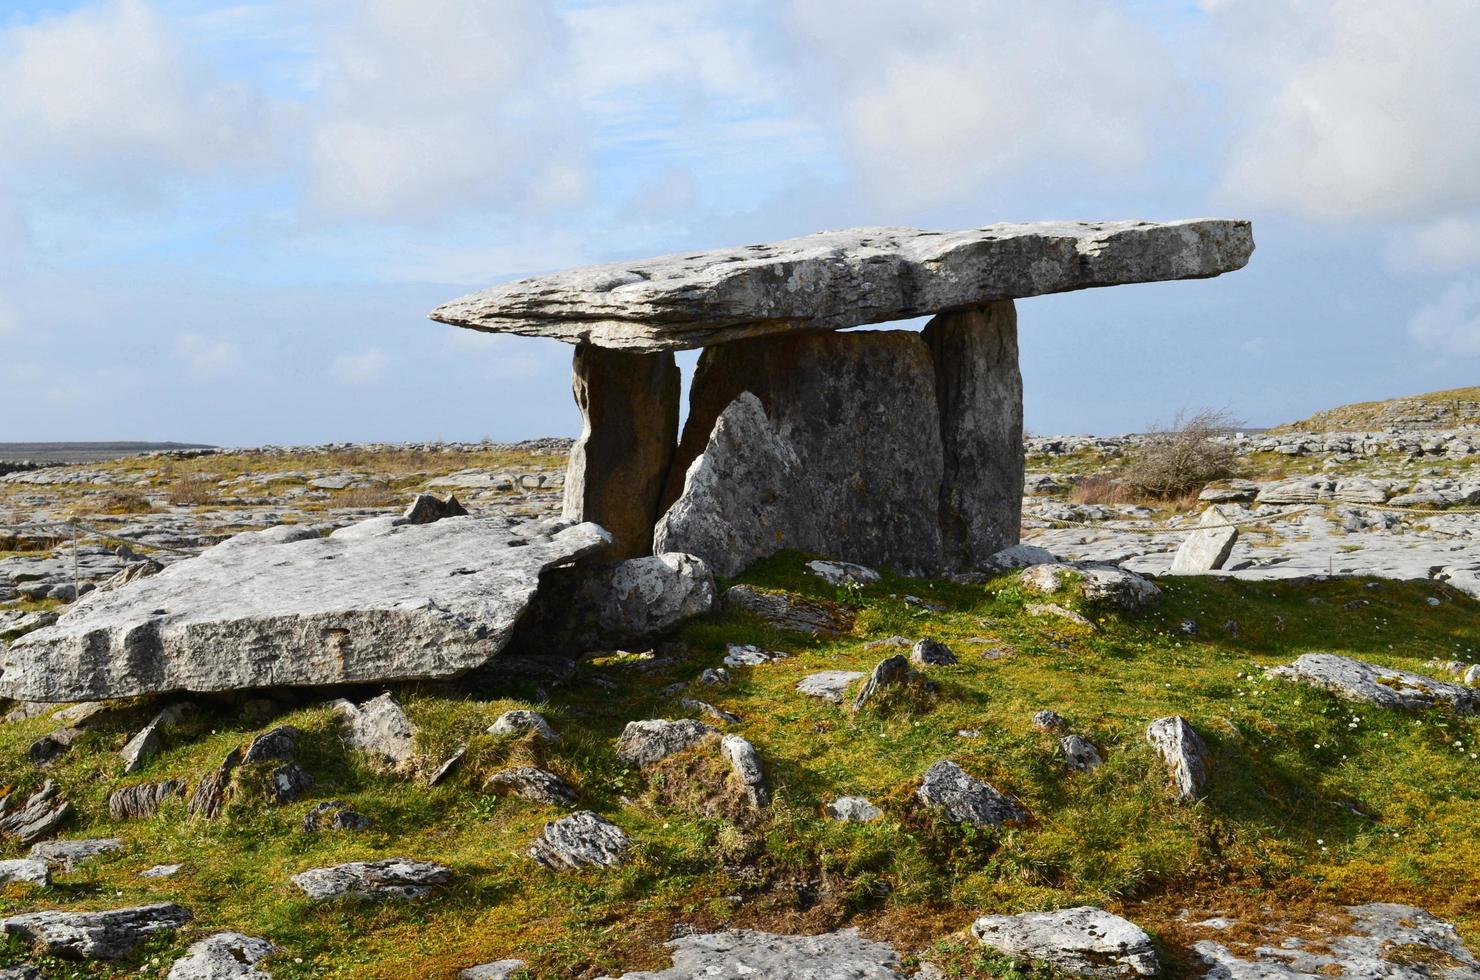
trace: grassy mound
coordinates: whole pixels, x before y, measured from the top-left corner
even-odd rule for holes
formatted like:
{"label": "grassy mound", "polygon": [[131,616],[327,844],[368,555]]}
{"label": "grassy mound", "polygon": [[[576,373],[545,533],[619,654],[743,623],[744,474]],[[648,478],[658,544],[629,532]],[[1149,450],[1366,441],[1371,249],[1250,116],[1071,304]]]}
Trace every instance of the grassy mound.
{"label": "grassy mound", "polygon": [[[418,776],[384,773],[343,746],[332,711],[312,704],[270,719],[209,707],[168,732],[166,749],[141,772],[125,778],[116,751],[151,712],[146,706],[89,734],[44,772],[27,762],[27,745],[60,724],[43,717],[0,726],[0,782],[27,788],[53,777],[77,809],[65,837],[119,836],[126,847],[58,875],[50,891],[14,884],[0,892],[0,913],[176,901],[195,912],[195,923],[118,964],[46,964],[56,977],[160,975],[191,940],[225,928],[271,939],[280,950],[266,965],[275,977],[447,977],[474,963],[518,955],[537,977],[595,976],[666,964],[662,946],[676,924],[814,932],[850,923],[905,950],[923,950],[958,976],[1009,976],[1013,967],[950,939],[978,915],[1094,903],[1121,912],[1154,932],[1174,973],[1184,969],[1190,934],[1181,911],[1317,907],[1378,899],[1414,903],[1456,923],[1470,942],[1480,939],[1480,723],[1435,712],[1410,715],[1354,706],[1307,688],[1263,678],[1263,668],[1318,649],[1424,672],[1427,660],[1472,659],[1479,604],[1438,584],[1346,581],[1279,584],[1172,578],[1155,610],[1128,615],[1085,609],[1092,626],[1028,614],[1012,576],[975,586],[890,578],[862,589],[831,587],[804,572],[802,556],[784,555],[750,570],[742,581],[856,607],[855,634],[826,640],[777,632],[747,614],[713,615],[683,629],[684,659],[614,656],[587,663],[543,700],[534,686],[476,691],[447,685],[411,685],[397,692],[418,728]],[[149,821],[110,821],[105,800],[121,784],[197,777],[256,732],[279,722],[303,730],[298,759],[317,781],[305,799],[271,808],[246,784],[219,820],[191,820],[178,800]],[[764,760],[776,800],[764,815],[745,814],[702,746],[646,774],[619,765],[612,743],[630,719],[686,716],[680,698],[703,698],[742,719],[723,728],[749,738]],[[519,763],[549,767],[581,791],[583,805],[618,823],[634,841],[627,863],[613,870],[551,873],[525,856],[531,841],[562,810],[481,790],[488,773]],[[961,663],[925,669],[941,688],[934,698],[885,700],[856,714],[794,691],[799,679],[822,669],[866,670],[888,653],[865,643],[895,634],[946,641]],[[419,901],[309,903],[288,880],[304,868],[393,856],[440,862],[456,873],[443,892]],[[995,833],[949,826],[916,805],[912,794],[927,766],[944,757],[1019,799],[1031,815],[1026,825]],[[1142,732],[1152,718],[1184,714],[1208,741],[1214,771],[1209,795],[1195,806],[1177,806]],[[1106,759],[1094,773],[1066,772],[1055,736],[1034,731],[1029,719],[1038,708],[1058,710]],[[564,736],[554,745],[484,734],[497,715],[515,706],[539,709]],[[695,685],[701,670],[721,664],[727,643],[752,643],[793,657],[731,672],[729,686]],[[340,799],[375,821],[367,832],[302,832],[303,814],[324,799]],[[886,814],[873,824],[839,824],[824,817],[823,805],[840,794],[869,796]],[[464,743],[464,764],[434,788],[423,777]],[[142,880],[140,870],[179,861],[176,877]],[[30,951],[9,939],[0,964],[23,961]],[[909,594],[945,607],[941,613],[904,601]]]}

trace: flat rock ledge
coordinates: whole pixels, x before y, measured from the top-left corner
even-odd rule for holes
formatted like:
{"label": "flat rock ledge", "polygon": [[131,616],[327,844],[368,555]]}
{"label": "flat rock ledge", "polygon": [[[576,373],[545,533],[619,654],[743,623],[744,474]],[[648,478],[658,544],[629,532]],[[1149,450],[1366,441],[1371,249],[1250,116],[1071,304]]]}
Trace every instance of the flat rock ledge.
{"label": "flat rock ledge", "polygon": [[189,911],[172,902],[95,912],[42,911],[23,914],[0,920],[0,930],[31,942],[47,954],[69,959],[117,959],[129,955],[140,942],[154,932],[178,929],[193,918]]}
{"label": "flat rock ledge", "polygon": [[1078,907],[1058,911],[981,917],[971,926],[971,933],[981,944],[1018,960],[1044,962],[1071,974],[1108,980],[1130,980],[1157,975],[1159,964],[1150,938],[1144,930],[1123,918],[1093,907]]}
{"label": "flat rock ledge", "polygon": [[546,824],[541,835],[530,848],[529,855],[537,862],[553,870],[577,870],[587,867],[611,867],[621,862],[630,844],[627,835],[613,823],[590,811],[581,811],[563,818]]}
{"label": "flat rock ledge", "polygon": [[1445,682],[1407,671],[1385,667],[1343,656],[1321,653],[1303,654],[1291,664],[1267,670],[1268,676],[1283,678],[1321,688],[1347,700],[1363,702],[1384,708],[1423,709],[1442,705],[1452,708],[1456,713],[1468,715],[1480,712],[1480,689]]}
{"label": "flat rock ledge", "polygon": [[408,899],[425,897],[452,878],[450,869],[433,863],[401,858],[393,858],[372,862],[354,862],[328,867],[311,869],[292,876],[293,883],[311,899],[323,900],[347,896],[367,898],[399,898]]}
{"label": "flat rock ledge", "polygon": [[191,945],[183,957],[174,962],[165,980],[271,980],[270,974],[256,967],[257,963],[275,951],[273,944],[263,939],[232,932],[225,932],[212,935]]}
{"label": "flat rock ledge", "polygon": [[432,320],[485,331],[510,333],[645,352],[691,349],[742,338],[802,330],[835,329],[975,307],[995,301],[1118,284],[1212,277],[1244,267],[1253,251],[1252,227],[1248,221],[1205,219],[1157,223],[1140,221],[997,224],[969,230],[940,232],[903,228],[862,228],[823,232],[779,242],[586,267],[509,283],[456,299],[432,311]]}
{"label": "flat rock ledge", "polygon": [[667,944],[673,951],[673,965],[665,970],[628,973],[598,980],[737,980],[741,978],[763,978],[775,980],[901,980],[900,957],[890,946],[860,937],[854,928],[813,936],[782,935],[745,930],[734,930],[682,937]]}
{"label": "flat rock ledge", "polygon": [[595,552],[610,541],[598,525],[460,517],[419,525],[384,516],[341,529],[325,537],[291,525],[243,534],[120,589],[94,592],[78,601],[53,625],[26,635],[10,647],[0,667],[0,696],[24,700],[73,701],[176,691],[213,691],[454,677],[485,664],[507,644],[515,624],[536,592],[541,571]]}
{"label": "flat rock ledge", "polygon": [[[1288,936],[1278,927],[1264,929],[1264,938],[1256,945],[1238,943],[1237,952],[1215,939],[1202,939],[1192,945],[1206,967],[1205,980],[1302,980],[1309,977],[1381,978],[1385,980],[1477,980],[1480,976],[1480,961],[1465,947],[1454,927],[1419,908],[1400,904],[1378,903],[1345,908],[1345,916],[1329,915],[1323,923],[1302,922],[1299,930],[1291,929]],[[1234,924],[1217,918],[1198,925],[1220,932]],[[1317,944],[1307,940],[1311,926],[1320,926],[1326,933]]]}

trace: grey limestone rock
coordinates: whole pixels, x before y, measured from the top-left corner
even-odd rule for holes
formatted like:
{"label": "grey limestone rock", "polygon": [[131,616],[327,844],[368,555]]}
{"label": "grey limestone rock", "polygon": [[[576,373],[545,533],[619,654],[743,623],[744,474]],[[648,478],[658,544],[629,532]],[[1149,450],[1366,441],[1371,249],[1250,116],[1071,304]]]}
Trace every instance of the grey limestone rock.
{"label": "grey limestone rock", "polygon": [[1019,575],[1023,585],[1033,591],[1045,594],[1052,594],[1060,591],[1076,580],[1086,602],[1097,605],[1112,606],[1129,611],[1143,608],[1152,604],[1160,598],[1160,589],[1145,577],[1115,565],[1093,562],[1056,562],[1028,567]]}
{"label": "grey limestone rock", "polygon": [[0,885],[15,882],[22,882],[39,885],[45,887],[51,884],[50,867],[46,862],[32,858],[0,860]]}
{"label": "grey limestone rock", "polygon": [[414,726],[391,693],[387,692],[358,705],[342,699],[332,703],[343,720],[346,740],[350,746],[395,767],[403,766],[411,757],[413,750]]}
{"label": "grey limestone rock", "polygon": [[443,500],[429,493],[416,494],[412,502],[402,514],[402,519],[409,524],[427,524],[446,518],[468,516],[467,512],[453,494]]}
{"label": "grey limestone rock", "polygon": [[864,797],[845,796],[834,799],[825,806],[826,814],[832,819],[844,822],[870,822],[883,816],[883,811]]}
{"label": "grey limestone rock", "polygon": [[232,932],[215,933],[191,945],[184,956],[174,962],[165,980],[271,980],[271,975],[256,965],[274,952],[276,947],[266,940]]}
{"label": "grey limestone rock", "polygon": [[5,968],[0,968],[0,980],[44,980],[39,968],[29,963],[24,963],[16,966]]}
{"label": "grey limestone rock", "polygon": [[546,824],[541,835],[532,846],[529,853],[534,860],[553,870],[578,870],[584,867],[603,867],[616,865],[622,860],[630,843],[625,833],[613,823],[590,811],[581,811]]}
{"label": "grey limestone rock", "polygon": [[880,576],[878,572],[868,567],[846,562],[820,559],[811,561],[806,564],[808,571],[834,586],[857,585],[871,584],[880,581]]}
{"label": "grey limestone rock", "polygon": [[673,952],[673,966],[660,971],[626,973],[619,978],[605,977],[599,980],[746,980],[763,977],[767,980],[903,980],[899,954],[889,946],[861,938],[854,928],[812,936],[783,935],[743,930],[685,936],[668,943]]}
{"label": "grey limestone rock", "polygon": [[404,858],[393,858],[371,862],[352,862],[329,867],[309,869],[292,877],[292,882],[312,900],[322,900],[346,896],[366,898],[420,898],[428,895],[451,878],[452,871],[437,864]]}
{"label": "grey limestone rock", "polygon": [[930,638],[923,638],[912,645],[910,657],[912,661],[918,664],[936,666],[946,666],[956,664],[958,659],[948,646],[941,642]]}
{"label": "grey limestone rock", "polygon": [[1444,705],[1461,714],[1480,713],[1480,690],[1427,677],[1407,671],[1385,667],[1334,654],[1312,653],[1302,655],[1291,664],[1269,669],[1266,674],[1311,685],[1329,691],[1347,700],[1359,701],[1385,708],[1421,709]]}
{"label": "grey limestone rock", "polygon": [[1205,743],[1193,727],[1182,716],[1168,716],[1151,722],[1146,731],[1146,738],[1167,767],[1176,798],[1181,802],[1191,802],[1203,794],[1210,777],[1210,758]]}
{"label": "grey limestone rock", "polygon": [[1032,719],[1032,725],[1037,731],[1050,732],[1062,730],[1067,727],[1067,721],[1056,712],[1050,709],[1044,709],[1036,711]]}
{"label": "grey limestone rock", "polygon": [[530,766],[518,766],[496,772],[489,777],[484,784],[484,789],[500,795],[513,795],[538,802],[556,805],[574,805],[578,800],[578,794],[568,783],[557,775],[546,770]]}
{"label": "grey limestone rock", "polygon": [[287,761],[292,760],[297,740],[302,735],[299,730],[291,726],[282,725],[258,734],[250,742],[242,760],[243,764],[252,764],[270,761]]}
{"label": "grey limestone rock", "polygon": [[621,351],[584,343],[576,347],[573,368],[573,390],[584,421],[582,433],[572,448],[564,486],[563,516],[568,520],[593,522],[608,530],[612,535],[611,558],[626,558],[647,555],[676,444],[681,400],[681,378],[673,354]]}
{"label": "grey limestone rock", "polygon": [[923,676],[910,665],[910,661],[904,655],[895,655],[880,661],[869,674],[866,681],[852,702],[852,710],[857,711],[879,696],[888,688],[900,686],[923,680]]}
{"label": "grey limestone rock", "polygon": [[1025,820],[1027,815],[1017,804],[990,785],[971,776],[953,762],[942,760],[933,764],[926,772],[916,793],[917,799],[924,805],[941,811],[945,817],[954,822],[990,827],[997,827]]}
{"label": "grey limestone rock", "polygon": [[1205,219],[1162,223],[1140,221],[1001,224],[963,231],[935,232],[901,228],[863,228],[825,232],[779,242],[574,269],[497,286],[438,306],[430,318],[453,325],[642,351],[694,348],[755,335],[840,328],[980,306],[993,301],[1125,283],[1211,277],[1243,267],[1253,250],[1252,229],[1247,221]]}
{"label": "grey limestone rock", "polygon": [[1007,571],[1025,568],[1035,565],[1054,563],[1058,560],[1051,552],[1042,547],[1026,544],[1015,544],[990,555],[980,563],[978,570],[988,574],[999,574]]}
{"label": "grey limestone rock", "polygon": [[1070,734],[1061,739],[1060,748],[1069,769],[1076,771],[1091,771],[1102,765],[1103,761],[1097,749],[1089,742],[1077,734]]}
{"label": "grey limestone rock", "polygon": [[155,815],[165,800],[185,796],[186,784],[177,780],[166,780],[159,782],[137,784],[120,788],[109,795],[108,805],[111,818],[116,820],[131,819],[145,819]]}
{"label": "grey limestone rock", "polygon": [[839,704],[843,704],[848,688],[868,675],[860,671],[828,670],[805,676],[796,686],[797,690],[804,694]]}
{"label": "grey limestone rock", "polygon": [[40,911],[13,916],[0,921],[0,929],[9,934],[20,936],[48,954],[69,959],[117,959],[129,955],[140,942],[154,932],[177,929],[191,920],[191,914],[185,909],[170,902],[94,912]]}
{"label": "grey limestone rock", "polygon": [[820,636],[839,636],[852,632],[854,615],[843,607],[810,599],[790,593],[764,590],[750,585],[741,584],[728,588],[723,595],[723,605],[728,610],[740,610],[754,614],[778,629]]}
{"label": "grey limestone rock", "polygon": [[548,571],[542,579],[541,588],[517,631],[517,649],[547,650],[553,647],[581,651],[619,647],[650,640],[672,630],[685,620],[709,612],[715,604],[716,591],[712,572],[703,560],[693,555],[669,552],[610,563],[584,564]]}
{"label": "grey limestone rock", "polygon": [[123,841],[113,838],[98,838],[100,839],[55,840],[38,843],[31,848],[29,855],[32,859],[42,861],[51,866],[59,866],[67,871],[71,871],[85,861],[101,854],[117,852],[123,849]]}
{"label": "grey limestone rock", "polygon": [[309,833],[327,830],[361,831],[371,827],[371,819],[355,811],[342,801],[330,800],[317,804],[305,814],[302,824],[302,830]]}
{"label": "grey limestone rock", "polygon": [[[1344,914],[1326,914],[1316,921],[1305,920],[1289,925],[1287,939],[1279,926],[1263,928],[1267,939],[1256,946],[1240,945],[1237,952],[1218,940],[1203,939],[1193,943],[1193,950],[1203,962],[1205,980],[1306,980],[1313,977],[1380,978],[1384,980],[1477,980],[1480,976],[1480,961],[1466,948],[1454,927],[1419,908],[1400,904],[1379,903],[1345,908]],[[1318,941],[1310,941],[1312,929],[1319,929]]]}
{"label": "grey limestone rock", "polygon": [[180,863],[171,864],[156,865],[139,873],[139,877],[144,878],[164,878],[171,877],[181,871],[185,866]]}
{"label": "grey limestone rock", "polygon": [[670,755],[689,748],[717,732],[712,726],[690,719],[671,720],[652,719],[629,722],[615,745],[618,759],[626,765],[644,768],[655,764]]}
{"label": "grey limestone rock", "polygon": [[112,698],[179,690],[204,691],[451,677],[484,665],[501,650],[537,588],[541,571],[601,549],[609,536],[597,526],[462,517],[416,526],[395,518],[376,518],[321,537],[288,527],[245,533],[123,588],[85,596],[53,625],[26,635],[8,649],[0,673],[0,695],[32,700]]}
{"label": "grey limestone rock", "polygon": [[981,917],[971,926],[971,933],[980,943],[1015,959],[1047,963],[1069,974],[1106,980],[1130,980],[1158,975],[1159,965],[1150,937],[1144,930],[1123,918],[1093,907],[1077,907],[1057,911]]}
{"label": "grey limestone rock", "polygon": [[520,735],[526,732],[532,732],[538,737],[547,741],[559,741],[559,736],[542,715],[532,711],[520,709],[505,712],[488,728],[488,733],[509,736]]}
{"label": "grey limestone rock", "polygon": [[746,796],[751,806],[759,808],[769,805],[770,795],[760,758],[752,744],[741,736],[732,734],[724,736],[721,742],[721,750],[737,779],[743,787]]}
{"label": "grey limestone rock", "polygon": [[212,820],[221,813],[230,797],[232,774],[241,765],[242,753],[240,747],[232,750],[223,758],[222,763],[199,779],[187,805],[188,812],[193,816]]}
{"label": "grey limestone rock", "polygon": [[505,959],[463,969],[459,974],[459,980],[509,980],[525,966],[525,961],[517,959]]}
{"label": "grey limestone rock", "polygon": [[267,802],[271,805],[281,805],[293,802],[305,794],[314,784],[314,778],[295,761],[289,761],[271,770],[264,788]]}
{"label": "grey limestone rock", "polygon": [[0,836],[10,837],[22,844],[29,844],[49,836],[71,814],[71,804],[62,798],[54,781],[47,780],[37,790],[21,799],[19,791],[13,790],[0,797]]}
{"label": "grey limestone rock", "polygon": [[1228,519],[1215,504],[1205,510],[1199,522],[1199,529],[1189,534],[1179,547],[1174,557],[1171,569],[1171,574],[1197,574],[1222,569],[1238,539],[1238,528],[1212,526],[1230,523]]}

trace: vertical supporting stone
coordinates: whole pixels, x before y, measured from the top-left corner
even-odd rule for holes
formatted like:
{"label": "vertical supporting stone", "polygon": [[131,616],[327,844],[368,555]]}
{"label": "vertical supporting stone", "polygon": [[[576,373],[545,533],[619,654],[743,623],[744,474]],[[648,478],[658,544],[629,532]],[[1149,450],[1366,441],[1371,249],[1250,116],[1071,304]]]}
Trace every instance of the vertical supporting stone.
{"label": "vertical supporting stone", "polygon": [[945,469],[940,494],[940,516],[946,567],[964,571],[977,568],[992,554],[1019,541],[1024,477],[1022,383],[1018,359],[1016,311],[1011,299],[968,310],[939,314],[924,327],[923,336],[933,355]]}
{"label": "vertical supporting stone", "polygon": [[649,554],[662,491],[677,445],[681,377],[672,353],[637,353],[583,344],[576,347],[573,368],[573,391],[584,420],[583,431],[571,451],[566,480],[563,513],[567,519],[597,522],[613,534],[612,558],[628,558]]}

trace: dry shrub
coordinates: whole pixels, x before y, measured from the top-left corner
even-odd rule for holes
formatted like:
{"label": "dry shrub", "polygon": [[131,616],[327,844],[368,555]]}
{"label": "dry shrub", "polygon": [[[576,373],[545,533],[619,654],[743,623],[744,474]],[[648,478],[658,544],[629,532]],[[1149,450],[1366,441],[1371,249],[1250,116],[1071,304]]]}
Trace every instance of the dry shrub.
{"label": "dry shrub", "polygon": [[374,509],[395,507],[400,501],[398,495],[385,488],[372,487],[370,488],[349,489],[337,493],[332,502],[333,506],[341,508]]}
{"label": "dry shrub", "polygon": [[117,515],[148,513],[154,509],[153,503],[141,492],[130,490],[118,490],[107,493],[100,502],[99,513]]}
{"label": "dry shrub", "polygon": [[174,481],[169,487],[167,497],[170,504],[177,506],[193,506],[209,503],[214,483],[198,476],[187,476]]}
{"label": "dry shrub", "polygon": [[1120,477],[1101,474],[1096,474],[1084,478],[1074,485],[1070,492],[1070,501],[1075,504],[1090,504],[1113,505],[1131,503],[1132,493]]}
{"label": "dry shrub", "polygon": [[1190,414],[1186,411],[1179,412],[1168,427],[1152,429],[1138,446],[1123,474],[1124,483],[1138,495],[1159,499],[1177,498],[1196,493],[1210,481],[1231,476],[1235,473],[1235,445],[1219,438],[1242,424],[1225,410],[1204,409]]}

